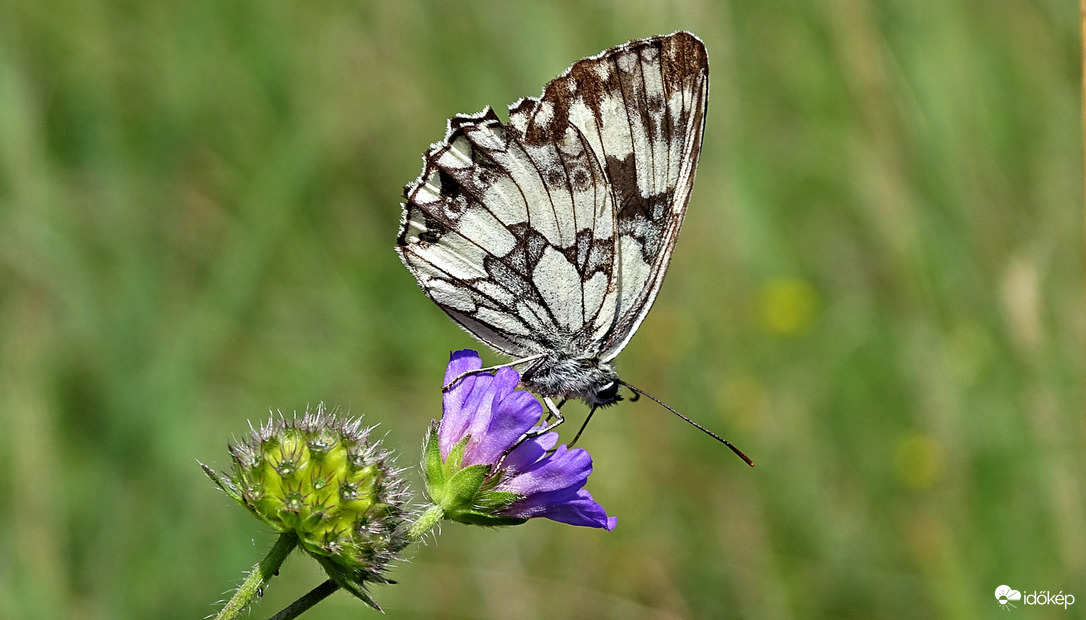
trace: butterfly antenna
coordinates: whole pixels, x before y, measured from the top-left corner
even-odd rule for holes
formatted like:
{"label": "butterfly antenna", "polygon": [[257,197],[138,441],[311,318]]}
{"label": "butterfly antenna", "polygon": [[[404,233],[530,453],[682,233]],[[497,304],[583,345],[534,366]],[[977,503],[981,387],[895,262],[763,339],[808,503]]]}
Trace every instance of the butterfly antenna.
{"label": "butterfly antenna", "polygon": [[708,435],[729,448],[738,456],[752,468],[754,465],[753,461],[749,458],[740,450],[730,442],[674,409],[655,397],[625,382],[619,381],[619,383],[632,391],[636,394],[647,397],[697,429]]}

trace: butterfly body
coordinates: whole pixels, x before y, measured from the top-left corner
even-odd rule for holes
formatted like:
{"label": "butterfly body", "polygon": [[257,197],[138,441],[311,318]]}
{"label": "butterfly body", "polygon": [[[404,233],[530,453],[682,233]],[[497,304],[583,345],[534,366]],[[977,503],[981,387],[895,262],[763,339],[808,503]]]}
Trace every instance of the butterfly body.
{"label": "butterfly body", "polygon": [[484,343],[524,364],[522,383],[548,400],[578,398],[593,408],[617,402],[620,381],[612,363],[646,315],[662,283],[686,209],[700,152],[708,91],[708,64],[703,44],[690,33],[681,33],[632,41],[579,61],[545,86],[541,98],[523,98],[509,107],[509,122],[504,124],[489,106],[475,115],[458,115],[449,120],[446,137],[425,152],[422,174],[406,187],[397,250],[425,293],[458,324]]}
{"label": "butterfly body", "polygon": [[591,407],[605,406],[616,402],[621,399],[618,395],[619,377],[612,364],[592,358],[576,357],[559,353],[549,353],[537,362],[528,366],[522,375],[522,381],[529,390],[547,397],[566,399],[577,398],[582,400]]}

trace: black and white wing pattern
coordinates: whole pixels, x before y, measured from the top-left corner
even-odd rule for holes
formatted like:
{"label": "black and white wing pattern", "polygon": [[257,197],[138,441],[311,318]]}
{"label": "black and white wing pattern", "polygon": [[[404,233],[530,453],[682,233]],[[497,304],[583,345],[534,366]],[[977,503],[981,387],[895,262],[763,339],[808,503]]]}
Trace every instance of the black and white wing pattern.
{"label": "black and white wing pattern", "polygon": [[610,362],[622,350],[647,313],[662,283],[687,207],[701,147],[708,90],[708,62],[703,44],[688,32],[628,42],[579,61],[545,86],[541,98],[524,98],[509,107],[509,123],[503,123],[491,108],[449,119],[446,137],[426,151],[421,176],[406,186],[397,251],[426,294],[456,322],[487,345],[526,364],[523,383],[544,397],[581,398],[594,407],[617,401],[618,378]]}

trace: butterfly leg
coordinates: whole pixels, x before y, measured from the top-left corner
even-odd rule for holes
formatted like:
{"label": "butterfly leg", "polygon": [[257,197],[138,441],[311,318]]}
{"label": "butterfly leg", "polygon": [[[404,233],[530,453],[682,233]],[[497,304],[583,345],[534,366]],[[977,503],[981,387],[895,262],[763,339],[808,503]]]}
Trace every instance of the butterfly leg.
{"label": "butterfly leg", "polygon": [[[513,445],[504,452],[498,462],[497,468],[500,468],[506,456],[526,441],[552,431],[556,427],[562,424],[565,420],[559,409],[567,401],[563,400],[558,406],[550,398],[545,396],[543,402],[548,410],[548,414],[542,427],[533,429],[526,432],[520,437],[516,441]],[[555,422],[548,422],[554,418]]]}
{"label": "butterfly leg", "polygon": [[[533,437],[541,435],[551,431],[556,427],[562,424],[565,420],[560,411],[561,406],[565,404],[566,400],[562,400],[557,406],[549,397],[544,396],[543,399],[545,405],[548,410],[548,414],[543,427],[533,431],[529,431],[526,435]],[[550,422],[552,420],[556,421]]]}
{"label": "butterfly leg", "polygon": [[527,363],[535,362],[544,356],[540,354],[516,360],[511,362],[490,367],[466,371],[457,376],[447,384],[443,385],[442,391],[446,392],[462,379],[475,374],[493,372],[502,368],[515,366]]}
{"label": "butterfly leg", "polygon": [[[555,411],[560,410],[568,401],[568,399],[563,399],[554,407]],[[555,418],[555,414],[548,408],[548,413],[544,421],[549,422]]]}

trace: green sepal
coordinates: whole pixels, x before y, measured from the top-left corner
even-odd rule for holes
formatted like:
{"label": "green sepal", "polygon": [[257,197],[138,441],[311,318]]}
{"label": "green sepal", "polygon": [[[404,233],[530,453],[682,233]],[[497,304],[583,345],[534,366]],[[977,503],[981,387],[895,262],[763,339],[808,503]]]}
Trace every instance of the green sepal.
{"label": "green sepal", "polygon": [[428,431],[424,446],[423,464],[426,481],[427,492],[431,500],[448,514],[467,510],[478,503],[480,492],[491,469],[489,465],[475,465],[461,468],[469,437],[465,437],[450,449],[447,457],[442,461],[437,425],[433,424]]}
{"label": "green sepal", "polygon": [[519,494],[509,491],[491,491],[480,494],[479,500],[476,505],[491,511],[506,508],[517,500],[521,498]]}
{"label": "green sepal", "polygon": [[500,483],[500,476],[489,478],[493,467],[483,464],[461,467],[470,436],[464,437],[451,448],[446,458],[442,461],[438,435],[437,423],[431,425],[424,443],[422,463],[429,497],[442,511],[445,519],[471,525],[494,526],[508,526],[523,524],[527,519],[492,514],[510,505],[521,497],[517,493],[493,490]]}
{"label": "green sepal", "polygon": [[245,502],[241,494],[228,480],[223,478],[208,466],[197,461],[207,476],[222,490],[231,498],[240,504],[244,506]]}
{"label": "green sepal", "polygon": [[330,578],[340,587],[358,598],[378,611],[383,611],[377,603],[363,588],[362,584],[354,579],[330,558],[328,557],[311,552],[310,555],[320,563]]}
{"label": "green sepal", "polygon": [[456,472],[448,481],[445,486],[443,499],[439,505],[445,510],[446,514],[467,509],[476,505],[479,492],[490,470],[490,466],[481,464],[466,467]]}
{"label": "green sepal", "polygon": [[433,502],[441,504],[446,479],[444,465],[441,459],[441,454],[436,423],[431,425],[427,433],[424,445],[423,466],[427,493]]}
{"label": "green sepal", "polygon": [[469,525],[489,526],[494,527],[519,525],[525,523],[528,519],[507,516],[495,515],[476,510],[466,510],[453,514],[448,514],[445,518],[461,523]]}
{"label": "green sepal", "polygon": [[[470,525],[495,526],[509,526],[523,524],[527,519],[494,514],[498,511],[510,505],[521,497],[517,493],[505,491],[484,490],[476,494],[473,504],[459,509],[446,511],[446,518],[458,522]],[[492,486],[489,482],[486,486]]]}
{"label": "green sepal", "polygon": [[486,526],[492,528],[499,528],[509,526],[518,526],[522,523],[527,523],[529,519],[525,519],[518,517],[504,517],[500,515],[488,515],[484,513],[465,513],[455,520],[470,526]]}
{"label": "green sepal", "polygon": [[445,478],[451,478],[461,467],[467,444],[470,439],[470,435],[463,438],[451,448],[447,457],[444,462],[445,474]]}

